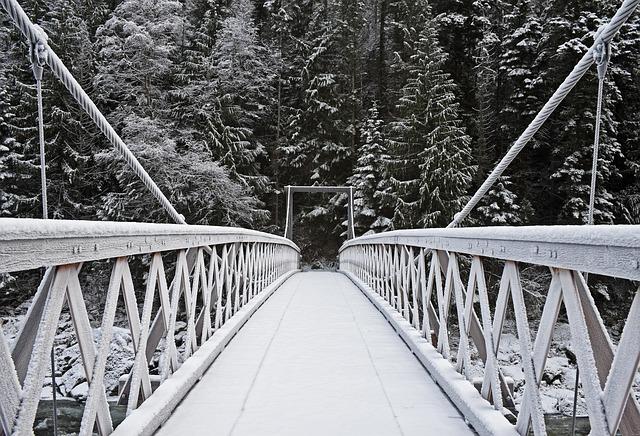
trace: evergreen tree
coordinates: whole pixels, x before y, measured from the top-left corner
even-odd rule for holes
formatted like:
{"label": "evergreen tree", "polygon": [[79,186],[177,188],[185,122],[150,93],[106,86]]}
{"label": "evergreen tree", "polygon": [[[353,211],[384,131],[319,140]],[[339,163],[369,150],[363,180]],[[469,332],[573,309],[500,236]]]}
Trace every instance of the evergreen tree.
{"label": "evergreen tree", "polygon": [[474,57],[475,67],[474,79],[475,83],[476,114],[473,118],[473,129],[476,133],[477,140],[473,142],[473,153],[477,158],[478,171],[476,173],[476,179],[474,184],[480,184],[489,171],[492,164],[496,158],[496,152],[499,147],[500,136],[496,125],[499,111],[498,105],[503,88],[498,59],[501,53],[500,46],[503,27],[501,11],[498,12],[501,2],[480,2],[476,3],[480,14],[479,20],[483,21],[483,36],[479,43]]}
{"label": "evergreen tree", "polygon": [[446,56],[438,44],[434,27],[428,25],[416,36],[411,56],[407,61],[409,68],[409,78],[402,90],[402,95],[397,110],[399,117],[391,123],[390,130],[391,161],[388,169],[390,178],[390,195],[395,201],[394,226],[400,228],[445,226],[464,203],[465,195],[473,172],[470,153],[470,140],[461,124],[459,117],[459,108],[455,95],[456,87],[449,75],[442,70]]}
{"label": "evergreen tree", "polygon": [[208,127],[208,145],[215,157],[221,161],[230,171],[232,175],[248,187],[253,187],[259,192],[266,192],[269,180],[260,173],[259,161],[266,153],[264,141],[270,132],[264,121],[270,117],[275,105],[275,80],[274,65],[265,46],[260,43],[256,26],[253,21],[253,6],[249,0],[234,0],[231,6],[231,15],[223,21],[211,59],[212,69],[215,73],[214,88],[218,95],[207,121]]}
{"label": "evergreen tree", "polygon": [[181,3],[174,0],[124,0],[116,9],[109,20],[97,30],[98,70],[94,84],[105,106],[113,111],[111,116],[119,123],[133,110],[138,114],[157,118],[161,111],[167,110],[165,90],[171,82],[173,62],[184,41],[185,21],[183,16]]}
{"label": "evergreen tree", "polygon": [[[201,116],[221,113],[200,97],[193,95],[198,89],[193,82],[203,84],[206,78],[197,78],[199,72],[206,71],[202,64],[209,61],[204,56],[196,57],[188,52],[191,34],[181,4],[167,0],[149,1],[140,2],[126,1],[120,4],[106,24],[98,30],[98,44],[101,48],[96,87],[106,91],[103,95],[106,102],[125,101],[126,105],[114,107],[111,117],[117,121],[123,138],[164,192],[190,223],[227,224],[250,226],[259,225],[265,217],[255,197],[236,181],[230,179],[229,173],[214,161],[211,150],[205,148],[207,138],[201,134]],[[102,218],[153,221],[167,221],[167,217],[155,200],[112,149],[98,155],[99,164],[106,174],[113,175],[98,212]],[[174,117],[180,105],[184,111],[199,108],[193,117]],[[210,97],[214,95],[208,87],[202,86],[202,95]],[[200,64],[187,66],[194,59]],[[116,56],[114,63],[108,56]]]}
{"label": "evergreen tree", "polygon": [[482,200],[477,208],[478,221],[483,225],[489,226],[504,225],[508,225],[512,226],[525,223],[525,216],[528,212],[530,208],[529,203],[520,204],[520,200],[516,194],[512,191],[513,185],[508,176],[503,176],[496,182]]}
{"label": "evergreen tree", "polygon": [[[554,220],[559,223],[585,223],[587,219],[590,186],[597,87],[596,71],[591,70],[554,115],[546,127],[545,132],[546,141],[541,147],[547,149],[549,158],[544,160],[551,171],[549,190],[560,197],[560,201],[554,200],[553,204],[544,204],[542,199],[537,202],[538,207],[547,206],[542,212],[548,211],[556,215],[542,220]],[[575,5],[553,0],[546,8],[542,34],[541,49],[537,61],[540,66],[540,74],[537,80],[546,85],[545,95],[550,95],[592,43],[589,33],[595,31],[599,25],[598,2],[582,5]],[[619,92],[609,76],[606,83],[607,102],[604,106],[600,143],[595,211],[594,218],[597,223],[612,223],[616,216],[610,186],[619,180],[620,175],[614,161],[622,157],[617,135],[618,124],[613,115],[611,109]]]}
{"label": "evergreen tree", "polygon": [[[207,153],[196,145],[185,147],[180,144],[182,138],[169,134],[157,120],[131,115],[125,121],[126,126],[122,133],[123,138],[137,157],[172,203],[184,215],[187,222],[193,224],[224,225],[251,227],[258,225],[266,218],[255,197],[249,195],[242,186],[230,179],[228,172],[216,163],[206,159]],[[159,204],[143,186],[135,174],[113,157],[113,152],[105,152],[98,156],[110,174],[114,174],[120,188],[106,194],[103,198],[104,204],[99,211],[99,216],[104,219],[129,221],[164,222],[168,219],[166,213]]]}
{"label": "evergreen tree", "polygon": [[338,79],[342,84],[343,93],[347,96],[340,110],[345,114],[347,132],[350,137],[349,151],[353,153],[359,140],[359,123],[362,111],[362,95],[363,65],[362,59],[364,43],[365,19],[365,6],[363,0],[340,0],[337,36],[337,47],[341,47],[343,55],[339,57],[339,64],[333,65],[342,77]]}
{"label": "evergreen tree", "polygon": [[[187,2],[171,0],[25,0],[21,3],[29,16],[49,33],[51,45],[116,128],[144,156],[152,156],[156,145],[164,166],[148,160],[151,176],[162,180],[163,189],[174,189],[162,171],[177,178],[175,202],[186,208],[190,222],[248,222],[262,226],[266,207],[282,225],[283,195],[273,195],[285,184],[355,185],[358,233],[395,227],[446,225],[466,194],[483,180],[593,41],[588,35],[613,14],[618,5],[597,0],[570,2],[555,0],[299,0],[194,0]],[[587,218],[597,78],[593,67],[524,150],[471,217],[481,223],[581,223]],[[162,219],[159,209],[60,83],[46,69],[43,86],[50,215],[57,218]],[[596,222],[637,223],[640,215],[639,88],[640,18],[634,14],[614,43],[606,87],[599,165]],[[35,88],[24,39],[3,17],[0,33],[0,216],[38,217],[41,213]],[[311,239],[325,237],[309,228],[329,228],[336,237],[344,232],[346,196],[336,196],[318,207],[318,197],[300,197],[298,210]],[[221,201],[230,208],[221,214],[189,211],[190,205],[225,199],[226,192],[248,201]],[[218,198],[191,184],[205,175],[222,181]],[[365,112],[375,100],[378,114]],[[192,178],[185,159],[194,162]],[[130,209],[125,203],[128,194],[134,198]],[[140,125],[153,130],[142,136]]]}
{"label": "evergreen tree", "polygon": [[[4,21],[0,27],[5,62],[0,62],[0,107],[0,137],[0,173],[3,181],[1,209],[4,216],[41,217],[41,207],[39,146],[36,113],[35,82],[22,37],[17,31],[6,32],[16,27]],[[45,68],[42,80],[48,187],[49,217],[83,219],[95,217],[96,178],[92,166],[92,157],[97,131],[65,87]],[[94,74],[91,35],[86,19],[94,19],[99,10],[104,10],[104,2],[96,1],[93,9],[80,0],[63,0],[55,3],[27,2],[23,5],[28,15],[33,17],[49,35],[49,43],[85,89],[91,92],[91,82]]]}
{"label": "evergreen tree", "polygon": [[[28,56],[28,49],[16,27],[3,14],[0,18],[0,53],[3,57],[0,68],[0,216],[23,217],[42,217],[41,206],[39,164],[39,149],[36,112],[35,82]],[[24,5],[26,13],[33,13],[36,8],[41,16],[39,5]]]}
{"label": "evergreen tree", "polygon": [[[473,129],[474,110],[477,106],[474,70],[476,66],[475,59],[476,51],[479,43],[483,38],[483,31],[485,27],[484,16],[479,10],[484,2],[480,0],[433,0],[429,2],[433,9],[434,22],[438,30],[438,39],[441,46],[448,55],[443,65],[443,70],[449,73],[458,87],[459,102],[461,107],[459,115],[464,124],[470,127],[469,134],[475,138],[477,134]],[[493,6],[499,9],[501,0],[492,0]]]}
{"label": "evergreen tree", "polygon": [[375,103],[369,111],[367,120],[365,121],[362,134],[364,141],[357,151],[358,158],[353,173],[348,182],[354,189],[354,224],[357,234],[362,234],[372,231],[381,231],[389,228],[391,223],[390,219],[382,215],[382,206],[381,202],[383,197],[381,190],[384,184],[384,165],[387,158],[387,148],[383,133],[383,122],[379,117],[377,105]]}
{"label": "evergreen tree", "polygon": [[[529,0],[516,0],[507,6],[505,17],[505,25],[508,31],[502,40],[499,62],[499,74],[503,81],[504,92],[498,114],[498,130],[499,138],[496,159],[501,158],[529,124],[543,104],[548,95],[541,95],[540,83],[537,79],[539,71],[538,59],[542,34],[542,29],[539,19],[539,11],[534,2]],[[545,134],[541,133],[533,137],[529,144],[520,154],[509,170],[516,191],[522,198],[533,199],[546,195],[545,190],[549,183],[548,149],[541,147],[539,141]]]}
{"label": "evergreen tree", "polygon": [[402,89],[408,80],[410,73],[409,61],[413,53],[417,37],[426,26],[433,25],[433,21],[429,19],[430,11],[428,3],[424,0],[413,1],[407,0],[394,0],[389,5],[390,20],[388,32],[389,41],[388,45],[390,53],[389,77],[387,81],[387,87],[389,103],[389,114],[394,115],[399,100],[402,96]]}
{"label": "evergreen tree", "polygon": [[538,46],[542,37],[542,28],[530,0],[518,0],[510,9],[505,17],[505,26],[510,30],[502,41],[499,69],[505,80],[506,96],[500,110],[500,133],[507,141],[507,146],[511,144],[522,132],[540,108],[535,85],[537,73],[535,66],[538,54]]}
{"label": "evergreen tree", "polygon": [[[49,217],[63,219],[95,219],[95,207],[99,202],[95,186],[100,184],[93,157],[96,150],[96,142],[101,135],[88,117],[61,82],[49,74],[45,74],[45,93],[46,145],[49,211]],[[51,5],[44,24],[51,38],[51,44],[79,83],[86,89],[91,91],[95,68],[93,49],[90,39],[88,25],[81,16],[85,11],[80,1],[74,0],[64,0]]]}
{"label": "evergreen tree", "polygon": [[640,76],[637,69],[640,64],[640,16],[633,14],[628,22],[623,28],[612,49],[612,57],[609,69],[609,75],[614,81],[620,92],[620,97],[613,107],[611,95],[607,95],[606,104],[611,107],[618,122],[618,138],[624,158],[616,161],[622,176],[618,183],[610,187],[616,212],[615,221],[621,223],[640,224],[640,218],[640,165],[640,101],[637,97],[637,93],[640,88]]}
{"label": "evergreen tree", "polygon": [[309,180],[313,183],[329,184],[345,172],[342,166],[351,154],[349,148],[345,146],[344,135],[347,129],[339,111],[346,97],[341,92],[337,74],[335,69],[337,50],[334,24],[330,19],[329,5],[320,5],[316,4],[314,10],[308,33],[305,37],[306,41],[305,63],[302,68],[300,85],[302,90],[301,106],[293,113],[291,121],[293,133],[291,139],[297,148],[285,151],[292,155],[290,159],[293,165],[301,170],[299,176],[303,180]]}

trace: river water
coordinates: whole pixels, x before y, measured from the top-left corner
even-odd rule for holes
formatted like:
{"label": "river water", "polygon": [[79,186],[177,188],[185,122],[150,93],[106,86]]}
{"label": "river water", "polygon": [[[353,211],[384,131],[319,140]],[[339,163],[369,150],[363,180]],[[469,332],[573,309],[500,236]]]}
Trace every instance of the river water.
{"label": "river water", "polygon": [[[78,433],[80,426],[84,409],[84,404],[71,399],[63,399],[57,401],[58,431],[58,436],[69,435],[74,435]],[[41,400],[38,409],[34,429],[35,436],[44,436],[53,434],[53,400]],[[113,402],[109,402],[112,420],[115,427],[125,418],[126,412],[126,406],[120,406]]]}
{"label": "river water", "polygon": [[[79,431],[84,405],[74,400],[63,399],[57,402],[58,408],[58,432],[59,436],[68,435],[75,435]],[[34,431],[36,436],[44,436],[53,434],[53,423],[52,419],[53,405],[51,400],[41,400],[36,418],[36,424]],[[570,434],[571,424],[571,417],[558,414],[544,416],[547,426],[547,431],[549,436],[565,436]],[[109,402],[113,423],[115,427],[125,418],[126,406],[118,406],[113,402]],[[576,435],[588,435],[590,427],[587,416],[577,418],[577,424]]]}

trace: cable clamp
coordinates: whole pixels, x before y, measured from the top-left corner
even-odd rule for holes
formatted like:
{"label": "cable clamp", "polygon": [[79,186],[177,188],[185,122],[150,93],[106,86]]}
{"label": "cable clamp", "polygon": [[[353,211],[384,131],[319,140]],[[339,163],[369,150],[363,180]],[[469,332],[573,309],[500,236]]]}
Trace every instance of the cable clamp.
{"label": "cable clamp", "polygon": [[33,74],[36,80],[42,80],[43,72],[43,67],[46,65],[48,57],[48,37],[45,31],[39,25],[34,25],[38,34],[38,40],[30,45],[29,55],[32,65]]}
{"label": "cable clamp", "polygon": [[610,59],[611,54],[610,43],[600,39],[595,43],[595,48],[593,52],[593,59],[597,66],[599,80],[604,80],[607,70]]}

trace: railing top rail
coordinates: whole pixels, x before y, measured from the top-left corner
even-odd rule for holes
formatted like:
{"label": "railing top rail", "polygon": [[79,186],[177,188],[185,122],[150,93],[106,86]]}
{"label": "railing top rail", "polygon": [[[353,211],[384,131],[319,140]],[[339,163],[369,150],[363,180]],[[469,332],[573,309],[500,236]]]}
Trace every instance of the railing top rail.
{"label": "railing top rail", "polygon": [[596,226],[535,226],[463,228],[399,230],[361,237],[345,242],[339,252],[351,247],[366,244],[397,244],[450,251],[454,252],[575,270],[608,276],[640,280],[640,225],[598,225]]}
{"label": "railing top rail", "polygon": [[0,273],[31,269],[46,266],[105,259],[124,256],[190,248],[201,246],[240,242],[259,242],[286,245],[299,252],[298,246],[286,238],[258,231],[231,227],[207,226],[189,226],[174,224],[132,223],[93,221],[0,218]]}

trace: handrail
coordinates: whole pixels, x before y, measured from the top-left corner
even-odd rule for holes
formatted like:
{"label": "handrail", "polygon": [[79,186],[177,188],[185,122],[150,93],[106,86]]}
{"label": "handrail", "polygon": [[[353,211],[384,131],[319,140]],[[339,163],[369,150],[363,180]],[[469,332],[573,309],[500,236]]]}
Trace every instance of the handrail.
{"label": "handrail", "polygon": [[[584,276],[585,272],[635,281],[640,280],[640,225],[617,225],[613,226],[558,226],[459,228],[402,230],[360,237],[344,243],[340,250],[340,269],[355,282],[396,328],[432,375],[480,434],[490,434],[483,425],[492,420],[481,418],[489,405],[501,412],[505,406],[515,411],[514,401],[500,368],[498,350],[509,303],[513,305],[525,385],[515,430],[524,436],[531,426],[535,435],[546,434],[540,395],[540,384],[560,307],[565,306],[591,426],[592,434],[612,435],[619,429],[623,435],[640,434],[640,408],[632,390],[640,359],[640,342],[636,339],[640,325],[640,290],[636,292],[619,343],[614,346]],[[530,314],[526,307],[520,271],[520,263],[549,267],[551,279],[539,322],[531,324],[537,327],[535,341],[531,341]],[[470,389],[470,340],[484,363],[480,392]],[[498,294],[491,302],[484,269],[489,259],[493,270],[498,265],[503,267]],[[450,350],[450,313],[455,310],[459,343],[456,354]],[[467,387],[461,385],[460,374],[465,375]]]}
{"label": "handrail", "polygon": [[640,279],[640,225],[610,225],[582,226],[541,226],[458,228],[399,230],[359,237],[345,242],[340,249],[340,253],[350,247],[366,244],[398,244],[494,258],[559,268],[571,269],[614,277],[636,280]]}
{"label": "handrail", "polygon": [[[0,273],[18,271],[64,263],[84,262],[131,255],[135,255],[211,245],[227,244],[237,242],[258,242],[285,245],[300,253],[298,246],[286,238],[253,230],[229,227],[165,224],[59,220],[0,218]],[[39,256],[32,256],[35,251]]]}
{"label": "handrail", "polygon": [[[48,266],[15,341],[10,347],[0,327],[0,423],[2,434],[31,434],[45,377],[49,367],[48,360],[64,302],[68,305],[80,352],[78,365],[82,365],[89,389],[79,434],[92,434],[95,425],[101,435],[112,433],[113,426],[103,382],[119,297],[122,296],[135,353],[134,364],[119,395],[119,403],[127,405],[127,417],[142,404],[154,410],[175,407],[242,325],[282,282],[298,270],[300,250],[292,241],[281,237],[247,229],[168,224],[127,223],[23,219],[0,219],[0,273],[25,271]],[[84,263],[112,258],[112,263],[98,265],[97,270],[112,269],[109,284],[105,289],[106,301],[102,315],[100,340],[95,344],[82,288],[85,276],[96,268],[83,268]],[[159,369],[162,392],[172,392],[155,396],[148,365],[157,353],[161,355]],[[162,414],[153,414],[145,424],[145,431],[150,432],[162,423]],[[180,319],[186,324],[184,342],[175,341]],[[144,284],[144,299],[138,304],[135,287],[139,283]],[[142,256],[135,269],[130,268],[129,259]],[[177,256],[162,256],[169,251],[176,252]],[[172,379],[171,388],[163,383],[166,379]],[[166,281],[171,271],[174,280]]]}

